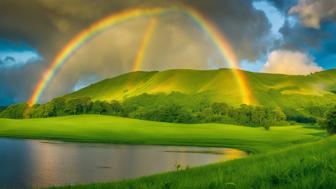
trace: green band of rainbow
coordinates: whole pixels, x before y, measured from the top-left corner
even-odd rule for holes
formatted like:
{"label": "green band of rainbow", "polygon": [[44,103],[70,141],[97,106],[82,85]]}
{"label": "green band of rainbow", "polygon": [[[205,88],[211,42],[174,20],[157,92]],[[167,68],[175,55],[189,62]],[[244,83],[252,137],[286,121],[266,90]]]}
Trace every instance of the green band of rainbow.
{"label": "green band of rainbow", "polygon": [[[252,104],[253,98],[247,80],[243,72],[239,70],[238,62],[233,50],[228,40],[223,36],[212,22],[208,20],[201,14],[195,10],[189,7],[176,7],[174,8],[149,8],[151,9],[141,8],[131,9],[103,18],[82,31],[71,40],[57,55],[45,72],[44,72],[28,102],[29,106],[36,104],[39,100],[43,92],[47,85],[62,65],[79,49],[94,37],[111,27],[120,23],[139,17],[154,16],[173,11],[182,12],[188,16],[207,33],[217,47],[228,64],[230,65],[234,72],[235,77],[239,86],[242,98],[242,102],[246,104]],[[137,69],[140,67],[142,62],[138,61],[133,67]],[[143,55],[139,58],[143,60],[144,52],[139,52]]]}

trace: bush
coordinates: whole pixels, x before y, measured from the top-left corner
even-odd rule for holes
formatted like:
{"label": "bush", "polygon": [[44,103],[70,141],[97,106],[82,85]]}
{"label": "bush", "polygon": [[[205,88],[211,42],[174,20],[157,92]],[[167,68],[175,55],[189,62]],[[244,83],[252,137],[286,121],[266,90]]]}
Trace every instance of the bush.
{"label": "bush", "polygon": [[324,123],[324,127],[327,129],[328,133],[332,134],[336,134],[336,107],[334,108],[326,114],[326,115]]}
{"label": "bush", "polygon": [[[299,123],[316,123],[317,121],[317,119],[308,114],[301,111],[299,111],[295,109],[288,108],[284,110],[285,113],[287,117],[288,122],[289,121],[293,121]],[[313,112],[314,111],[310,108],[309,112]]]}

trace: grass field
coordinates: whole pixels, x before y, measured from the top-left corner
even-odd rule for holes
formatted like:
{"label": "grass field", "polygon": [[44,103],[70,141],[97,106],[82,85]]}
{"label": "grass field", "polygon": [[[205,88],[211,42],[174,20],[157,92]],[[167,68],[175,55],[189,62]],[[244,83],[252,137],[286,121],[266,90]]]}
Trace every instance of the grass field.
{"label": "grass field", "polygon": [[62,188],[83,189],[81,188],[112,189],[184,189],[188,188],[197,189],[219,189],[223,188],[228,189],[252,189],[274,188],[279,189],[329,189],[336,188],[336,137],[330,137],[321,141],[299,145],[274,152],[259,155],[255,155],[247,158],[230,161],[187,170],[168,173],[151,176],[138,179],[111,183],[92,184],[83,186],[61,187]]}
{"label": "grass field", "polygon": [[145,189],[160,188],[164,189],[205,188],[211,189],[224,188],[336,188],[336,182],[336,142],[336,137],[326,137],[325,131],[311,127],[299,126],[293,126],[273,127],[268,131],[262,128],[254,128],[242,126],[219,124],[180,124],[153,122],[108,116],[88,115],[51,118],[18,120],[0,119],[0,137],[7,137],[46,139],[53,139],[69,141],[139,144],[182,145],[232,147],[255,153],[246,158],[180,171],[162,174],[131,180],[112,183],[102,183],[79,186],[67,186],[63,188],[114,188],[119,189],[130,188]]}
{"label": "grass field", "polygon": [[232,147],[255,153],[278,149],[305,142],[318,140],[325,136],[325,131],[301,126],[272,127],[269,131],[262,128],[254,128],[242,126],[219,124],[184,124],[164,123],[131,119],[108,116],[86,115],[80,116],[72,116],[52,118],[18,120],[4,119],[0,119],[0,137],[7,137],[45,139],[55,139],[69,141],[97,142],[110,143],[143,144],[178,145],[201,146],[219,146]]}

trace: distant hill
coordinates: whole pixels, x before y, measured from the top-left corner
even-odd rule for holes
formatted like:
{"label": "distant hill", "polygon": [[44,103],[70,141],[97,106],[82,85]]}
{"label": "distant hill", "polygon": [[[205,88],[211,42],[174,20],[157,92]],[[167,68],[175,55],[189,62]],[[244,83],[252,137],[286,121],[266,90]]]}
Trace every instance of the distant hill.
{"label": "distant hill", "polygon": [[[191,96],[201,94],[206,97],[209,101],[216,102],[225,102],[231,105],[237,105],[242,104],[239,88],[237,87],[232,70],[228,69],[210,70],[190,70],[183,69],[176,70],[144,72],[142,71],[124,74],[110,79],[106,79],[75,92],[64,96],[68,98],[79,97],[90,97],[94,100],[118,100],[122,101],[123,99],[140,95],[145,93],[152,94],[164,93],[168,94],[175,92],[186,94]],[[326,105],[336,102],[336,70],[329,70],[305,76],[300,76],[245,72],[247,78],[251,89],[258,105],[267,105],[285,107],[295,107],[321,105]],[[188,100],[192,101],[193,97]]]}

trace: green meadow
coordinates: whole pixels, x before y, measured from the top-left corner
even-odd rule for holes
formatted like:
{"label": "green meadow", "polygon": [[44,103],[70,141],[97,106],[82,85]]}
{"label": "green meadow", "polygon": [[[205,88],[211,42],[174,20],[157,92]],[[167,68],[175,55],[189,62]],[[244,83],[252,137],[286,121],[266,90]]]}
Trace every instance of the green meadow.
{"label": "green meadow", "polygon": [[109,183],[99,183],[87,185],[67,186],[62,188],[114,188],[119,189],[130,188],[144,189],[161,188],[165,189],[194,188],[207,188],[212,189],[225,188],[336,188],[336,150],[336,137],[329,137],[324,130],[302,125],[272,127],[268,131],[262,128],[256,128],[243,126],[220,124],[180,124],[156,122],[108,116],[88,115],[50,118],[17,120],[9,119],[0,119],[0,137],[7,137],[62,140],[67,141],[113,143],[137,144],[174,145],[207,146],[216,146],[237,148],[250,152],[248,157],[231,161],[155,175],[136,179]]}
{"label": "green meadow", "polygon": [[88,115],[82,115],[78,116],[69,116],[52,118],[30,119],[17,120],[11,119],[0,119],[0,137],[7,137],[41,139],[52,139],[68,141],[111,143],[138,144],[171,145],[208,146],[232,147],[255,153],[266,152],[276,149],[280,149],[305,142],[318,140],[326,135],[325,131],[300,125],[294,126],[273,127],[268,131],[263,128],[255,128],[243,126],[220,124],[184,124],[156,122],[124,118],[110,116]]}

